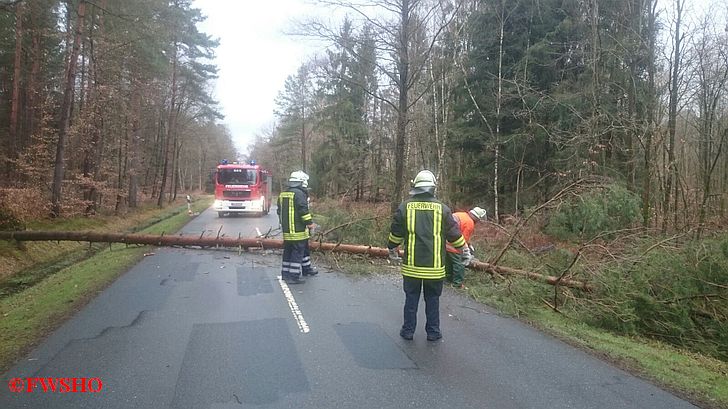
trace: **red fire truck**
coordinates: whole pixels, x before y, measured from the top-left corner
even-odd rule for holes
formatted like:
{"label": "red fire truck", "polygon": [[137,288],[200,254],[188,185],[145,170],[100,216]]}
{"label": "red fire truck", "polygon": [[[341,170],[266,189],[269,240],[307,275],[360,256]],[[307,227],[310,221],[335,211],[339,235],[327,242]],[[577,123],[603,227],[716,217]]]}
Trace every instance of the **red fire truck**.
{"label": "red fire truck", "polygon": [[215,187],[215,201],[213,206],[219,217],[223,217],[227,214],[236,213],[244,213],[260,215],[267,215],[270,209],[272,190],[272,182],[270,173],[253,161],[246,164],[235,162],[229,163],[225,159],[217,167],[214,177]]}

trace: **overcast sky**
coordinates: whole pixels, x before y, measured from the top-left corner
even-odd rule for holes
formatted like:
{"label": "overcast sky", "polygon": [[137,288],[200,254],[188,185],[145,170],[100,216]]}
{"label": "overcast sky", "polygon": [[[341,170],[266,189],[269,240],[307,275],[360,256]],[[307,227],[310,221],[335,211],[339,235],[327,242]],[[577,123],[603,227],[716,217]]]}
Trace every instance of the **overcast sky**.
{"label": "overcast sky", "polygon": [[302,0],[195,0],[194,6],[202,10],[207,19],[199,28],[204,32],[221,40],[216,52],[216,61],[219,71],[215,87],[215,95],[225,116],[224,122],[230,129],[237,147],[242,153],[253,140],[254,136],[274,120],[274,101],[288,76],[295,73],[298,68],[314,50],[313,46],[304,46],[301,39],[288,37],[283,33],[290,30],[292,21],[305,15],[310,15],[313,8]]}

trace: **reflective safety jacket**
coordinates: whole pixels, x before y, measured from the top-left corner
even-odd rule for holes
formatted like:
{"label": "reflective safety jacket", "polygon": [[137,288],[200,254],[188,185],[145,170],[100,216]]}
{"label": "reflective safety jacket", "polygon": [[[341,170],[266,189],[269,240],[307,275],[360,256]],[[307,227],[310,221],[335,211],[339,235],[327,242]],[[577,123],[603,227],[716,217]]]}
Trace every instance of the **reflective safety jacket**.
{"label": "reflective safety jacket", "polygon": [[446,254],[445,242],[451,243],[454,247],[459,248],[465,245],[465,240],[461,233],[458,223],[454,220],[451,210],[429,193],[422,193],[411,197],[403,202],[395,212],[388,239],[388,248],[394,248],[401,245],[404,251],[401,270],[403,275],[415,278],[428,279],[441,279],[445,277],[445,269],[444,262]]}
{"label": "reflective safety jacket", "polygon": [[280,193],[277,202],[278,206],[277,210],[282,230],[284,241],[294,241],[307,240],[309,237],[309,232],[307,226],[313,223],[312,216],[309,211],[308,204],[308,194],[304,188],[298,186],[294,187],[289,187],[288,190]]}
{"label": "reflective safety jacket", "polygon": [[[458,223],[459,227],[467,245],[469,243],[475,228],[475,223],[471,216],[470,216],[468,212],[457,212],[452,215]],[[451,253],[461,253],[461,251],[457,249],[449,243],[446,244],[446,250]]]}

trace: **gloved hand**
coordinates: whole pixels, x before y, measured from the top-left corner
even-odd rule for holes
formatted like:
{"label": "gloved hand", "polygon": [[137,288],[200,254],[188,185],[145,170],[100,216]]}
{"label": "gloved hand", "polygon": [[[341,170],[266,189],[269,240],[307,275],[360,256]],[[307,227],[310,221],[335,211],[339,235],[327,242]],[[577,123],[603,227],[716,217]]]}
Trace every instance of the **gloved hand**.
{"label": "gloved hand", "polygon": [[308,228],[309,234],[312,235],[315,233],[318,228],[318,226],[316,223],[312,223],[307,226]]}
{"label": "gloved hand", "polygon": [[461,248],[462,252],[462,263],[464,266],[468,266],[472,261],[473,260],[473,256],[471,252],[469,247],[466,245]]}
{"label": "gloved hand", "polygon": [[401,257],[399,256],[397,248],[389,248],[388,251],[388,257],[391,262],[397,263],[401,262]]}

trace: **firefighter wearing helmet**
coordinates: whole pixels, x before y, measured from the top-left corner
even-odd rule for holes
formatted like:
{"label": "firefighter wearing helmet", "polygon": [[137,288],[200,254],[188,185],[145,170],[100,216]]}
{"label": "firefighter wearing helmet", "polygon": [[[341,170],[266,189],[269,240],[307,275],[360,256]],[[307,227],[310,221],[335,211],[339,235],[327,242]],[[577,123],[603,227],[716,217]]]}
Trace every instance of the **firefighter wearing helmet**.
{"label": "firefighter wearing helmet", "polygon": [[312,267],[308,243],[310,233],[315,227],[308,205],[308,183],[309,177],[304,171],[295,171],[290,174],[288,181],[288,189],[280,194],[278,198],[277,214],[278,214],[284,241],[281,276],[283,280],[290,284],[304,283],[302,276],[315,276],[318,272]]}
{"label": "firefighter wearing helmet", "polygon": [[453,287],[460,288],[464,288],[463,282],[465,273],[465,266],[468,266],[473,260],[474,249],[471,243],[471,238],[475,228],[476,223],[486,218],[487,211],[479,207],[475,207],[467,212],[457,212],[452,215],[458,223],[466,243],[462,250],[457,249],[450,244],[446,245],[447,257],[445,265],[446,269],[446,280],[452,283]]}
{"label": "firefighter wearing helmet", "polygon": [[[401,262],[401,272],[403,276],[403,288],[405,293],[404,322],[399,335],[406,340],[412,340],[417,325],[417,312],[420,294],[424,293],[426,320],[425,329],[428,341],[436,341],[442,338],[439,315],[439,298],[442,292],[445,274],[446,242],[451,243],[454,247],[467,249],[465,240],[449,208],[444,204],[435,198],[436,179],[433,173],[428,170],[423,170],[417,174],[412,181],[413,187],[408,198],[403,201],[394,213],[388,240],[389,257],[393,261]],[[401,260],[396,247],[402,247],[404,256]]]}

